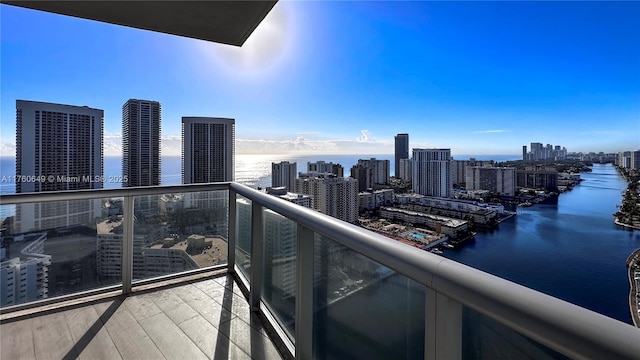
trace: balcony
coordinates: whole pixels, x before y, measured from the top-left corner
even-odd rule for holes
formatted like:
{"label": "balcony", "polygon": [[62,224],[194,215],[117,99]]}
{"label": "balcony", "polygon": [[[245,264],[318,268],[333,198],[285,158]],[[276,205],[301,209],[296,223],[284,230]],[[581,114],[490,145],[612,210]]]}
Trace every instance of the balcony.
{"label": "balcony", "polygon": [[[1,307],[0,336],[2,340],[1,357],[110,358],[342,358],[501,359],[524,358],[547,359],[578,358],[635,359],[640,352],[640,331],[632,326],[447,259],[392,240],[366,230],[235,183],[191,185],[0,195],[0,206],[31,206],[38,203],[88,201],[101,204],[91,220],[75,231],[68,220],[65,228],[32,228],[33,233],[48,232],[43,251],[50,256],[48,298]],[[181,210],[177,200],[190,202]],[[98,268],[99,259],[105,259],[103,269]]]}

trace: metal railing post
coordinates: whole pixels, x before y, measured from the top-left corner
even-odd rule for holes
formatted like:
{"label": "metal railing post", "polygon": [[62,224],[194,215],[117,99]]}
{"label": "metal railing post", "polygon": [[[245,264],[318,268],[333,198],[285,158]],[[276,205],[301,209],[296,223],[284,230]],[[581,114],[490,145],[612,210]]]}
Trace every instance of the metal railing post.
{"label": "metal railing post", "polygon": [[426,303],[425,322],[425,360],[446,359],[462,359],[462,306],[459,302],[429,288],[425,288],[425,299]]}
{"label": "metal railing post", "polygon": [[296,285],[295,316],[295,359],[313,359],[313,298],[314,270],[314,234],[312,230],[298,223],[297,228]]}
{"label": "metal railing post", "polygon": [[235,258],[236,238],[237,234],[236,223],[236,192],[229,188],[228,191],[229,204],[228,205],[228,235],[227,244],[228,248],[227,255],[227,270],[230,274],[235,272]]}
{"label": "metal railing post", "polygon": [[262,282],[263,246],[263,210],[262,205],[255,201],[252,201],[251,206],[251,264],[249,305],[250,305],[252,311],[259,311],[260,309],[259,305],[261,296]]}
{"label": "metal railing post", "polygon": [[125,196],[123,203],[123,231],[121,268],[122,276],[122,293],[127,294],[131,293],[133,276],[133,258],[134,216],[134,196]]}

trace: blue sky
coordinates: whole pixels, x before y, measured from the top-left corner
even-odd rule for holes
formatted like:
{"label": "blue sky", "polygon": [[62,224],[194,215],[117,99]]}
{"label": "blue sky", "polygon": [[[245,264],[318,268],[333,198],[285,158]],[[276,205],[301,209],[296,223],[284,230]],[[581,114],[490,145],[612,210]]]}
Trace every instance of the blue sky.
{"label": "blue sky", "polygon": [[568,2],[284,1],[279,2],[242,48],[0,5],[0,127],[0,156],[15,155],[15,99],[22,99],[88,106],[105,110],[105,155],[120,154],[121,106],[130,97],[162,102],[163,155],[180,155],[181,116],[235,117],[237,153],[329,153],[380,154],[393,152],[393,135],[408,132],[411,147],[450,147],[453,154],[520,154],[522,145],[537,142],[566,146],[569,151],[620,151],[640,148],[640,2]]}

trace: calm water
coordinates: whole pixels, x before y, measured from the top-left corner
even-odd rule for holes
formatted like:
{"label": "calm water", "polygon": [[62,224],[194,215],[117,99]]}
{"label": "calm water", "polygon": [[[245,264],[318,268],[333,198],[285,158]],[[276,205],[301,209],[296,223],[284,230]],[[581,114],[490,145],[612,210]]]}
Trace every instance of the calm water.
{"label": "calm water", "polygon": [[521,284],[625,322],[631,323],[628,301],[629,287],[625,260],[634,250],[640,247],[640,232],[622,229],[614,225],[612,214],[617,211],[616,207],[621,201],[621,193],[626,187],[626,182],[617,173],[613,166],[595,164],[592,173],[581,174],[584,181],[570,192],[561,194],[557,205],[536,205],[519,211],[517,216],[501,224],[498,230],[477,234],[475,242],[459,250],[446,250],[443,256]]}

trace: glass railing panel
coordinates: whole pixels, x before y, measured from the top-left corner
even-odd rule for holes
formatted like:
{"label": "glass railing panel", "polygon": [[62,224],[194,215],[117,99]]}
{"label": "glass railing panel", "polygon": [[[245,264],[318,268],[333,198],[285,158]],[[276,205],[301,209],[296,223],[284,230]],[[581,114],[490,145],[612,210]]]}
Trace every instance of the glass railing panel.
{"label": "glass railing panel", "polygon": [[351,250],[329,239],[316,235],[314,254],[314,340],[313,349],[315,358],[332,359],[424,359],[425,323],[425,292],[423,286],[358,253]]}
{"label": "glass railing panel", "polygon": [[271,210],[264,210],[263,215],[263,232],[264,236],[263,251],[264,255],[263,264],[263,270],[262,299],[293,342],[295,331],[295,309],[296,287],[296,259],[297,223]]}
{"label": "glass railing panel", "polygon": [[[118,221],[122,214],[122,198],[100,199],[31,203],[0,206],[2,215],[0,259],[0,306],[5,307],[90,290],[121,283],[121,278],[100,270],[105,262],[121,264],[121,253],[114,252],[105,255],[101,247],[101,239],[104,226],[111,226],[112,221]],[[122,240],[113,240],[121,245]]]}
{"label": "glass railing panel", "polygon": [[541,360],[560,359],[569,359],[569,358],[531,339],[500,323],[463,305],[462,316],[462,359],[493,359],[497,360],[520,359],[537,359]]}
{"label": "glass railing panel", "polygon": [[208,191],[206,192],[178,193],[156,195],[134,196],[133,251],[133,281],[219,265],[227,264],[228,210],[228,191]]}
{"label": "glass railing panel", "polygon": [[236,260],[235,258],[236,264],[246,279],[250,280],[251,258],[251,207],[252,201],[237,194],[236,207],[236,246],[235,250]]}

